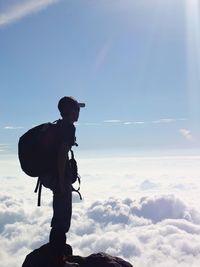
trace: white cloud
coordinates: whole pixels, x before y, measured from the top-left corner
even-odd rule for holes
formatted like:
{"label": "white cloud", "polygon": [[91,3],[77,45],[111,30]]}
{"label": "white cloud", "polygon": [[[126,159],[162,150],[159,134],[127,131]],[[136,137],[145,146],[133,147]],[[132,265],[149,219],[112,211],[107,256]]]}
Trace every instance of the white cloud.
{"label": "white cloud", "polygon": [[151,190],[158,187],[158,184],[155,183],[147,179],[148,180],[145,180],[141,183],[140,188],[142,190]]}
{"label": "white cloud", "polygon": [[4,129],[7,130],[13,130],[22,129],[25,127],[19,126],[5,126]]}
{"label": "white cloud", "polygon": [[84,123],[84,125],[89,126],[93,126],[100,125],[100,123],[90,122],[86,122],[88,123]]}
{"label": "white cloud", "polygon": [[144,124],[146,122],[140,121],[135,121],[137,122],[133,122],[133,124]]}
{"label": "white cloud", "polygon": [[186,205],[181,199],[177,198],[173,195],[155,195],[157,196],[145,197],[141,198],[138,203],[130,199],[126,199],[122,201],[118,199],[111,198],[104,202],[98,201],[93,203],[89,209],[88,213],[88,217],[99,223],[102,223],[102,225],[113,224],[131,224],[135,225],[135,217],[143,218],[141,222],[145,225],[150,223],[158,223],[163,221],[167,219],[184,219],[194,223],[200,224],[200,215],[197,210],[190,209]]}
{"label": "white cloud", "polygon": [[3,26],[14,22],[32,13],[40,11],[40,10],[45,8],[50,5],[54,4],[61,1],[62,0],[27,0],[25,1],[18,1],[18,4],[12,5],[11,5],[5,10],[1,12],[0,13],[0,26]]}
{"label": "white cloud", "polygon": [[128,121],[123,123],[126,125],[129,125],[134,124],[132,122]]}
{"label": "white cloud", "polygon": [[120,123],[122,121],[115,119],[111,119],[109,120],[105,120],[102,122],[107,123]]}
{"label": "white cloud", "polygon": [[[105,120],[102,122],[86,122],[82,124],[86,126],[92,126],[101,125],[103,123],[111,124],[115,124],[115,123],[119,125],[135,125],[152,124],[164,124],[176,122],[182,121],[186,121],[188,119],[184,118],[162,118],[164,119],[160,119],[152,121],[124,121],[117,119],[109,119]],[[76,125],[82,125],[81,123],[76,123]]]}
{"label": "white cloud", "polygon": [[[135,158],[105,158],[83,160],[80,165],[82,176],[82,193],[86,200],[73,203],[73,215],[71,228],[68,237],[68,242],[72,244],[75,254],[86,256],[94,252],[102,251],[119,256],[133,263],[134,266],[175,267],[197,267],[200,263],[200,251],[199,247],[200,239],[199,184],[199,157]],[[2,175],[2,166],[7,169],[6,173],[9,177],[11,171],[14,171],[14,165],[10,163],[6,167],[4,162],[0,168],[1,187],[0,198],[0,255],[2,267],[20,267],[26,255],[32,250],[47,242],[50,228],[50,222],[52,214],[51,205],[52,195],[46,188],[42,192],[42,207],[36,208],[37,197],[33,192],[36,180],[17,174],[16,178],[8,179]],[[175,189],[176,184],[183,185],[188,190]],[[83,174],[90,172],[90,177]]]}
{"label": "white cloud", "polygon": [[[193,216],[193,210],[188,210],[186,206],[183,201],[177,198],[173,195],[164,195],[166,196],[161,196],[142,198],[140,202],[138,207],[132,209],[132,213],[133,211],[137,216],[147,218],[145,219],[150,219],[153,223],[157,223],[162,221],[166,219],[185,219],[190,220],[195,223],[200,223],[200,221],[197,216]],[[198,214],[197,210],[196,213]]]}
{"label": "white cloud", "polygon": [[140,121],[136,121],[134,122],[128,121],[123,123],[125,124],[123,125],[130,125],[135,124],[138,125],[136,124],[141,125],[145,123],[146,122]]}
{"label": "white cloud", "polygon": [[157,120],[151,122],[153,123],[170,123],[178,120],[179,119],[167,118],[162,118],[164,119],[161,119]]}
{"label": "white cloud", "polygon": [[180,128],[182,129],[179,129],[180,134],[186,139],[190,141],[193,139],[192,134],[192,132],[188,129],[184,128]]}
{"label": "white cloud", "polygon": [[162,123],[169,123],[181,121],[185,121],[188,119],[184,118],[163,118],[161,119],[152,121],[153,124]]}
{"label": "white cloud", "polygon": [[[138,199],[137,202],[131,199],[121,199],[111,198],[101,201],[96,201],[90,205],[83,203],[75,204],[74,209],[71,229],[68,238],[74,249],[74,253],[86,256],[94,252],[104,251],[113,255],[119,256],[137,265],[146,267],[150,265],[164,267],[168,266],[172,267],[179,266],[181,258],[184,267],[197,266],[200,262],[200,251],[199,247],[200,237],[200,223],[194,218],[194,214],[190,214],[189,218],[184,218],[186,211],[189,213],[193,210],[198,218],[199,212],[180,199],[172,195],[164,195]],[[29,252],[45,243],[48,239],[50,216],[50,207],[45,205],[40,208],[28,210],[30,207],[25,208],[26,199],[16,198],[5,195],[1,197],[1,215],[9,219],[1,221],[0,240],[1,261],[3,266],[17,267],[22,263],[25,257]],[[11,218],[8,214],[13,215],[13,220],[8,220]],[[158,216],[156,213],[161,214],[164,216]]]}
{"label": "white cloud", "polygon": [[8,144],[0,144],[0,152],[4,152],[8,150],[9,146]]}
{"label": "white cloud", "polygon": [[160,119],[152,121],[130,121],[124,122],[125,125],[138,124],[150,123],[151,124],[160,124],[171,123],[180,121],[184,121],[188,119],[184,118],[163,118],[161,119]]}
{"label": "white cloud", "polygon": [[[74,253],[86,256],[94,252],[104,251],[113,255],[119,256],[133,263],[137,266],[142,266],[146,267],[150,265],[164,267],[168,266],[172,267],[179,266],[181,260],[182,262],[181,267],[197,266],[200,262],[200,251],[199,247],[200,237],[200,221],[196,219],[200,215],[198,210],[173,195],[166,195],[158,196],[155,195],[150,197],[141,198],[136,201],[130,198],[124,199],[110,198],[106,200],[96,201],[90,204],[84,203],[74,204],[74,208],[71,229],[68,235],[68,240],[72,245],[74,249]],[[1,215],[8,220],[1,220],[0,235],[0,251],[2,265],[6,267],[20,267],[26,255],[32,250],[47,242],[49,230],[49,224],[51,216],[50,207],[45,204],[40,208],[29,209],[25,207],[26,199],[16,198],[6,195],[1,195],[1,205],[0,207]],[[188,217],[184,216],[188,213]]]}
{"label": "white cloud", "polygon": [[[165,195],[161,196],[154,196],[146,198],[140,198],[137,202],[130,199],[117,199],[113,198],[103,201],[96,201],[84,211],[77,210],[72,222],[72,231],[69,238],[72,238],[72,243],[79,253],[87,255],[93,252],[102,251],[120,256],[128,260],[138,266],[144,266],[146,267],[150,265],[163,267],[168,266],[172,267],[179,266],[180,260],[185,264],[180,266],[197,266],[200,262],[200,251],[199,247],[200,235],[200,221],[195,218],[200,216],[198,211],[189,206],[182,200],[172,195]],[[93,229],[85,234],[83,230],[80,237],[73,233],[82,225],[84,227],[88,221],[86,228]],[[191,217],[185,218],[186,212],[190,213]],[[80,212],[78,216],[79,219],[77,224],[77,213]],[[195,211],[196,217],[191,214]]]}

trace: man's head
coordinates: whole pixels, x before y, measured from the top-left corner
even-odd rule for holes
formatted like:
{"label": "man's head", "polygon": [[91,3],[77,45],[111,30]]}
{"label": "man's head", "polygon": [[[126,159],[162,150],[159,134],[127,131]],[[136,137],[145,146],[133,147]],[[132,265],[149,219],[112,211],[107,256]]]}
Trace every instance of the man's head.
{"label": "man's head", "polygon": [[63,119],[73,123],[73,122],[78,121],[79,113],[81,107],[85,107],[85,105],[84,103],[80,103],[75,99],[72,97],[64,96],[66,97],[61,98],[58,103],[58,108]]}

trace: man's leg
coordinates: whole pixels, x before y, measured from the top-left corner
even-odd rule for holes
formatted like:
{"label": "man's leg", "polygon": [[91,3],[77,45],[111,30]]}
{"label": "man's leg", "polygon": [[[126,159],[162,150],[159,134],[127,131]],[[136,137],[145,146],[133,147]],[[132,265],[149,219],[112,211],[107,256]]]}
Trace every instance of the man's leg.
{"label": "man's leg", "polygon": [[72,208],[72,189],[71,184],[66,184],[65,186],[65,190],[63,195],[58,194],[55,190],[53,193],[53,217],[51,223],[51,227],[54,228],[63,228],[66,234],[69,230],[71,222]]}
{"label": "man's leg", "polygon": [[69,230],[71,222],[72,210],[72,191],[71,184],[67,183],[65,186],[65,191],[63,195],[61,195],[57,194],[56,190],[53,191],[53,217],[51,223],[51,227],[52,227],[50,235],[50,242],[53,244],[58,245],[60,244],[61,246],[66,244],[66,237],[65,235]]}

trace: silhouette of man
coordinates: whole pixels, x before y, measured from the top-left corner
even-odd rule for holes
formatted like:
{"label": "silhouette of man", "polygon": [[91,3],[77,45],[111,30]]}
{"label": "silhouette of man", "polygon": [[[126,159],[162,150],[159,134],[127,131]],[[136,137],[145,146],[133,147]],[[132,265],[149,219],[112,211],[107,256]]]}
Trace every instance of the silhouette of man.
{"label": "silhouette of man", "polygon": [[51,223],[52,228],[50,232],[50,237],[49,239],[50,243],[56,250],[61,251],[64,247],[66,243],[66,234],[69,230],[71,221],[72,209],[72,188],[71,173],[70,173],[68,153],[71,148],[75,143],[76,139],[75,134],[75,129],[74,122],[78,121],[80,109],[81,107],[85,107],[85,103],[80,103],[76,100],[74,98],[65,96],[59,100],[58,104],[58,108],[60,112],[62,119],[58,120],[57,123],[56,149],[55,152],[55,167],[54,165],[51,172],[39,178],[43,185],[49,188],[53,191],[53,217]]}

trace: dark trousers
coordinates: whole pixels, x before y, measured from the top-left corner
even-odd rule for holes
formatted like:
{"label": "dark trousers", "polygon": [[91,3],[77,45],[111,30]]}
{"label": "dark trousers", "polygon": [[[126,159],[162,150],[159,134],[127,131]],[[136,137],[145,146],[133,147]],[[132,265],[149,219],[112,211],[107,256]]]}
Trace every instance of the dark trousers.
{"label": "dark trousers", "polygon": [[52,190],[53,194],[53,215],[52,219],[51,224],[52,229],[57,229],[62,231],[66,234],[69,230],[71,222],[72,210],[72,192],[71,179],[70,175],[65,176],[64,187],[64,194],[60,196],[57,192],[57,188],[58,180],[56,176],[57,175],[48,174],[43,176],[39,177],[42,184],[43,185],[48,188]]}

